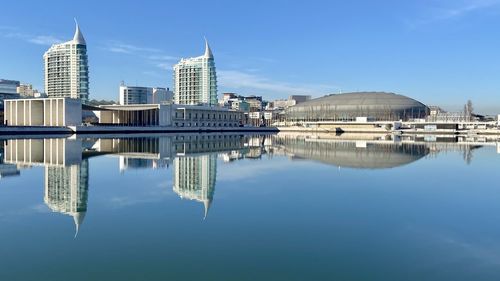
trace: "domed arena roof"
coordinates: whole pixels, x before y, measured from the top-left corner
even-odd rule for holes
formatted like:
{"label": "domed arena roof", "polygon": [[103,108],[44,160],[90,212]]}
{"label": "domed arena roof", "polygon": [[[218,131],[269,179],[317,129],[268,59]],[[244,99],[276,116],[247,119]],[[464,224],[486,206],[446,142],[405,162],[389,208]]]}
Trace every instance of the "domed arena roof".
{"label": "domed arena roof", "polygon": [[341,118],[370,117],[380,120],[394,120],[412,118],[424,118],[429,108],[422,103],[411,98],[393,93],[379,92],[356,92],[354,93],[334,94],[314,99],[295,105],[287,110],[289,117],[299,119],[318,119],[325,120]]}
{"label": "domed arena roof", "polygon": [[314,99],[300,104],[297,106],[306,106],[316,104],[329,104],[351,106],[363,105],[364,106],[391,106],[395,108],[405,108],[415,106],[425,106],[425,105],[415,100],[405,96],[393,93],[381,92],[352,92],[354,93],[334,94]]}

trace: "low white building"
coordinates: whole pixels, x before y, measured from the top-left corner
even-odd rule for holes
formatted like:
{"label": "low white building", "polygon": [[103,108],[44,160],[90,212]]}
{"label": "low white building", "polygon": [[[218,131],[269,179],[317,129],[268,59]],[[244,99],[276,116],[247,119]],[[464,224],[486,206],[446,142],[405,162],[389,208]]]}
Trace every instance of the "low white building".
{"label": "low white building", "polygon": [[100,105],[101,110],[95,111],[95,113],[99,120],[99,124],[106,125],[141,126],[171,126],[171,108],[169,105],[153,104],[131,104],[127,105]]}
{"label": "low white building", "polygon": [[100,105],[101,111],[95,111],[101,125],[144,126],[160,126],[183,127],[237,127],[242,124],[244,117],[243,112],[222,108],[205,106],[166,104],[144,104],[140,105]]}
{"label": "low white building", "polygon": [[[224,108],[205,106],[169,104],[131,104],[127,105],[102,105],[98,107],[85,106],[85,110],[93,110],[99,120],[99,125],[122,126],[135,126],[139,127],[150,126],[173,127],[237,127],[244,124],[245,116],[243,112]],[[63,98],[45,98],[43,99],[18,99],[5,101],[5,124],[9,126],[55,126],[62,127],[82,125],[82,104],[79,99]]]}
{"label": "low white building", "polygon": [[82,121],[82,107],[81,100],[69,98],[44,98],[42,99],[21,99],[5,100],[4,106],[5,118],[4,124],[11,126],[74,126],[81,125]]}

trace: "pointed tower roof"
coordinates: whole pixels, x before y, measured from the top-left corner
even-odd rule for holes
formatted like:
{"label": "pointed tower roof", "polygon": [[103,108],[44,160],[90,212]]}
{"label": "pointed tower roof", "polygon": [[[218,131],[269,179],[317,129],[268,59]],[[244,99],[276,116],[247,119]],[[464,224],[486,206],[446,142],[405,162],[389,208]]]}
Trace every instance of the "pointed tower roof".
{"label": "pointed tower roof", "polygon": [[78,234],[79,230],[80,227],[83,222],[84,218],[85,218],[86,212],[78,212],[74,214],[73,213],[73,217],[75,224],[76,229],[75,230],[75,234],[74,238],[76,238]]}
{"label": "pointed tower roof", "polygon": [[77,44],[86,45],[86,42],[80,29],[77,21],[75,17],[75,20],[76,28],[73,40],[74,43]]}
{"label": "pointed tower roof", "polygon": [[212,59],[214,58],[211,50],[208,43],[207,39],[205,37],[205,52],[204,57],[208,58],[212,58]]}
{"label": "pointed tower roof", "polygon": [[210,208],[212,201],[211,199],[207,199],[203,201],[204,205],[204,216],[203,220],[205,220],[207,218],[208,212]]}

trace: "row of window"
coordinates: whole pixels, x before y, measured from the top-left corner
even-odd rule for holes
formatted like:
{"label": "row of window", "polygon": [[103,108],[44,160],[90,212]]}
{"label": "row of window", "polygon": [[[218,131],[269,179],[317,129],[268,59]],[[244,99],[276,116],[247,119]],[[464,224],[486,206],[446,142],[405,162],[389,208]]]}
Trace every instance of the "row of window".
{"label": "row of window", "polygon": [[201,123],[193,122],[195,123],[185,122],[175,122],[175,126],[178,127],[222,127],[239,127],[239,123],[235,122],[231,123]]}
{"label": "row of window", "polygon": [[[208,119],[216,119],[217,114],[215,113],[200,113],[202,114],[194,113],[188,113],[188,118],[191,119],[194,115],[194,119],[198,119],[199,116],[201,119],[205,119],[205,117]],[[229,120],[235,119],[236,121],[238,116],[237,114],[223,114],[219,113],[218,116],[218,120],[222,120],[222,119],[226,120],[228,119],[227,117],[229,116]],[[185,113],[176,111],[175,114],[175,118],[184,118],[184,114]]]}

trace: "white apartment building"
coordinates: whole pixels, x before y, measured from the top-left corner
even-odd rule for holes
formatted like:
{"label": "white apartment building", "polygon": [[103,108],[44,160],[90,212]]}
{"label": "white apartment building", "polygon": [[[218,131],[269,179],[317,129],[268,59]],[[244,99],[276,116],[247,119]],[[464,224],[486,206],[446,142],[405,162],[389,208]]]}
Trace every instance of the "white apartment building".
{"label": "white apartment building", "polygon": [[45,91],[48,97],[65,97],[77,99],[81,99],[84,104],[89,99],[89,78],[88,61],[86,43],[84,38],[77,23],[76,24],[76,29],[73,40],[68,41],[60,44],[53,44],[43,56],[45,65]]}
{"label": "white apartment building", "polygon": [[205,51],[204,55],[198,57],[183,59],[173,67],[174,73],[174,103],[178,104],[193,105],[204,105],[213,106],[217,105],[217,85],[216,70],[214,61],[214,57],[206,39],[205,41]]}

